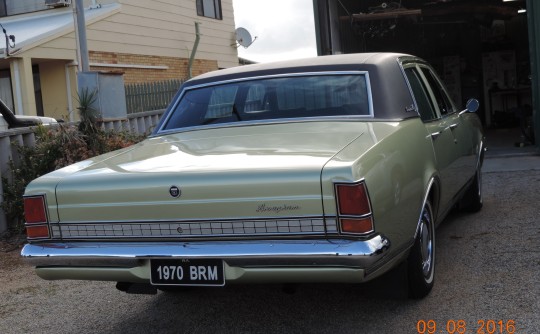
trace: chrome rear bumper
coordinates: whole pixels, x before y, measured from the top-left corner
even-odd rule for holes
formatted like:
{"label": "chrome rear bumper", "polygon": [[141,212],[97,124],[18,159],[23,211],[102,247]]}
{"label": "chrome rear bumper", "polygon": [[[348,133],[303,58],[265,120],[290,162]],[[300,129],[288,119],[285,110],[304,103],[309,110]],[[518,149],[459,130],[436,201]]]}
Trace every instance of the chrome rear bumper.
{"label": "chrome rear bumper", "polygon": [[270,240],[234,241],[162,242],[45,242],[25,245],[21,254],[28,263],[35,266],[38,275],[45,279],[77,279],[140,282],[148,282],[150,276],[149,261],[155,258],[177,258],[181,259],[200,258],[218,258],[224,261],[226,282],[361,282],[370,268],[379,268],[390,246],[390,241],[380,234],[368,240],[353,241],[349,240]]}

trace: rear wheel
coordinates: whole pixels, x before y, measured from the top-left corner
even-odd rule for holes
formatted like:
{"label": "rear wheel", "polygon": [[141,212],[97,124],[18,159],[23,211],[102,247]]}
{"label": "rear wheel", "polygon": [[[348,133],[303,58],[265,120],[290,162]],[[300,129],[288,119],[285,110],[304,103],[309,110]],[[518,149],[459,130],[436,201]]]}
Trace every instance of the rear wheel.
{"label": "rear wheel", "polygon": [[416,237],[415,242],[408,259],[408,280],[409,296],[416,299],[425,297],[431,290],[434,284],[435,256],[435,234],[432,207],[428,200],[425,204],[422,213],[418,233]]}
{"label": "rear wheel", "polygon": [[464,195],[461,201],[461,207],[464,211],[471,212],[479,212],[483,205],[482,192],[482,181],[481,172],[480,168],[478,168],[471,184]]}

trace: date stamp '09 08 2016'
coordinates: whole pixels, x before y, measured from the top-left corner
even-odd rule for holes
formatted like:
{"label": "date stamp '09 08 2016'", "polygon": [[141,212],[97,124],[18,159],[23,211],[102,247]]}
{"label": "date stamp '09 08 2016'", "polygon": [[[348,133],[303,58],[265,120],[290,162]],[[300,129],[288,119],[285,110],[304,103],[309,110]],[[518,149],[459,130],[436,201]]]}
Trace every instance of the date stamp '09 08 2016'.
{"label": "date stamp '09 08 2016'", "polygon": [[464,320],[449,320],[442,324],[434,320],[418,320],[416,326],[417,332],[420,334],[433,334],[437,333],[458,334],[472,333],[481,334],[512,334],[516,333],[515,320],[487,320],[481,319],[472,327]]}

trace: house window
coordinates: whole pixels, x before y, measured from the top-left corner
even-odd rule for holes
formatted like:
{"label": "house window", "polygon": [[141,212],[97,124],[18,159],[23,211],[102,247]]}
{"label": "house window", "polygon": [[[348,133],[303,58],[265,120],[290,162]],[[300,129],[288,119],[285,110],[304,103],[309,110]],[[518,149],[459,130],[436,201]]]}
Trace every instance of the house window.
{"label": "house window", "polygon": [[7,16],[7,13],[5,1],[0,1],[0,17],[4,17]]}
{"label": "house window", "polygon": [[196,1],[197,13],[200,17],[201,16],[222,20],[221,1],[222,0],[198,0]]}
{"label": "house window", "polygon": [[0,0],[0,17],[10,16],[15,15],[45,10],[49,8],[45,4],[45,0]]}

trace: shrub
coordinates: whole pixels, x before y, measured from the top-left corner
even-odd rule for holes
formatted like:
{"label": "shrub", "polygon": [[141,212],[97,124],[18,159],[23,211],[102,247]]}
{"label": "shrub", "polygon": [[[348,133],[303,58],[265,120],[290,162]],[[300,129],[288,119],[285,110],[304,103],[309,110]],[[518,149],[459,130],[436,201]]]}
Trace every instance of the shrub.
{"label": "shrub", "polygon": [[55,129],[39,126],[36,130],[36,142],[34,147],[21,146],[17,145],[19,156],[18,162],[10,161],[10,178],[2,177],[3,192],[4,200],[1,205],[11,225],[8,227],[15,232],[22,232],[24,228],[24,212],[22,196],[27,185],[35,178],[55,170],[92,157],[101,154],[132,145],[142,140],[144,136],[135,135],[128,132],[103,131],[93,124],[90,132],[84,133],[82,130],[88,130],[88,127],[81,129],[80,126],[60,125]]}

